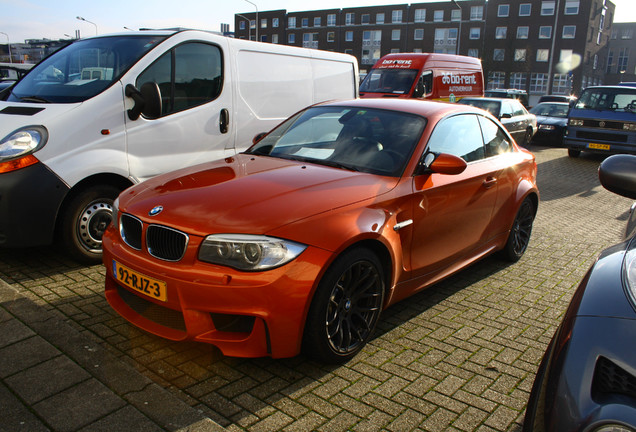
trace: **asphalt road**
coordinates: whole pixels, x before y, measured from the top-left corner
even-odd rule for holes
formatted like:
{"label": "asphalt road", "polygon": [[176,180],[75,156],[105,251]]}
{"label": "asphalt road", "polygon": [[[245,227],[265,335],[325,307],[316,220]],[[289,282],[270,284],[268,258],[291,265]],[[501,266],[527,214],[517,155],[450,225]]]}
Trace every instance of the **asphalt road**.
{"label": "asphalt road", "polygon": [[[567,158],[567,150],[530,146],[537,158],[541,199],[528,253],[517,263],[512,265],[491,257],[384,312],[373,340],[356,359],[341,367],[325,366],[303,357],[283,360],[226,358],[212,346],[195,343],[173,343],[135,329],[111,310],[103,296],[104,267],[79,266],[54,247],[31,249],[0,250],[0,280],[43,313],[50,314],[107,353],[156,386],[167,389],[167,393],[228,430],[271,431],[343,430],[436,431],[520,431],[528,396],[538,364],[581,278],[601,250],[620,240],[631,201],[606,192],[599,184],[597,170],[602,157],[585,155],[577,159]],[[0,375],[3,384],[8,387],[17,375]],[[28,410],[50,427],[38,408]],[[118,380],[117,368],[101,383]]]}

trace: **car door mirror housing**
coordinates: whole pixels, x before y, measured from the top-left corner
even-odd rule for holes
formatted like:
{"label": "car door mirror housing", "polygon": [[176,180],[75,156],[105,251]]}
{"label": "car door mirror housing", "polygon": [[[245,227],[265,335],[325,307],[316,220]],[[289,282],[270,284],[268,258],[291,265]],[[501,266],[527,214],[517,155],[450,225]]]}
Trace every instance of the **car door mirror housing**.
{"label": "car door mirror housing", "polygon": [[428,152],[424,155],[420,164],[420,167],[417,174],[434,173],[452,175],[456,175],[461,173],[466,169],[467,165],[465,160],[457,156],[445,153],[436,154]]}
{"label": "car door mirror housing", "polygon": [[509,113],[506,113],[502,114],[500,118],[502,119],[511,118],[512,118],[512,115]]}
{"label": "car door mirror housing", "polygon": [[636,156],[632,155],[619,154],[611,156],[606,159],[600,164],[599,171],[599,179],[604,188],[619,195],[636,200]]}

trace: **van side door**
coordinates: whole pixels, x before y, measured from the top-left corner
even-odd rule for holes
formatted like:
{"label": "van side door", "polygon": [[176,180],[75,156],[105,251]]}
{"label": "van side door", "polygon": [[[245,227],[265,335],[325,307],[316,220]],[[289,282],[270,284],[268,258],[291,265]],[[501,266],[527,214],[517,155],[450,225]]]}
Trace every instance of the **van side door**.
{"label": "van side door", "polygon": [[162,108],[160,118],[149,119],[142,116],[135,120],[126,118],[127,148],[130,174],[134,179],[141,181],[162,173],[226,156],[226,148],[232,149],[234,145],[230,119],[232,98],[231,78],[225,57],[227,46],[220,40],[214,43],[196,40],[188,40],[172,46],[155,59],[134,78],[134,86],[139,89],[146,82],[155,82],[161,91]]}

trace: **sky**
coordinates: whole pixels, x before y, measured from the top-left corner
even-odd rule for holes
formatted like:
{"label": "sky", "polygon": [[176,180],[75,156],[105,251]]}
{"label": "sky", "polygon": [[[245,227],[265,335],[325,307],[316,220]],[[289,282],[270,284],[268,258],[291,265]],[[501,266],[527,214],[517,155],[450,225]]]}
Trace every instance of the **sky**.
{"label": "sky", "polygon": [[[26,39],[49,39],[54,40],[74,37],[77,29],[83,37],[125,31],[125,27],[130,29],[184,27],[219,31],[221,23],[230,23],[230,30],[234,31],[234,14],[254,12],[257,6],[259,11],[285,9],[289,12],[297,11],[412,3],[424,3],[437,0],[398,1],[386,0],[322,0],[316,4],[302,0],[199,0],[110,0],[106,1],[76,0],[0,0],[0,43],[22,43]],[[616,6],[615,22],[636,22],[636,0],[611,0]],[[93,23],[77,20],[77,15]]]}

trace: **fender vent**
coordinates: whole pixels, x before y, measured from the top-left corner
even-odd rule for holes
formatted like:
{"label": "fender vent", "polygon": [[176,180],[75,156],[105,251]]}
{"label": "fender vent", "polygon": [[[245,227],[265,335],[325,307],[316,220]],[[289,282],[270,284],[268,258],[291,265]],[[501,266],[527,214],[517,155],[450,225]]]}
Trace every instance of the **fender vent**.
{"label": "fender vent", "polygon": [[9,106],[1,110],[0,113],[4,114],[17,115],[31,116],[36,114],[45,109],[44,108],[30,107],[13,106]]}

